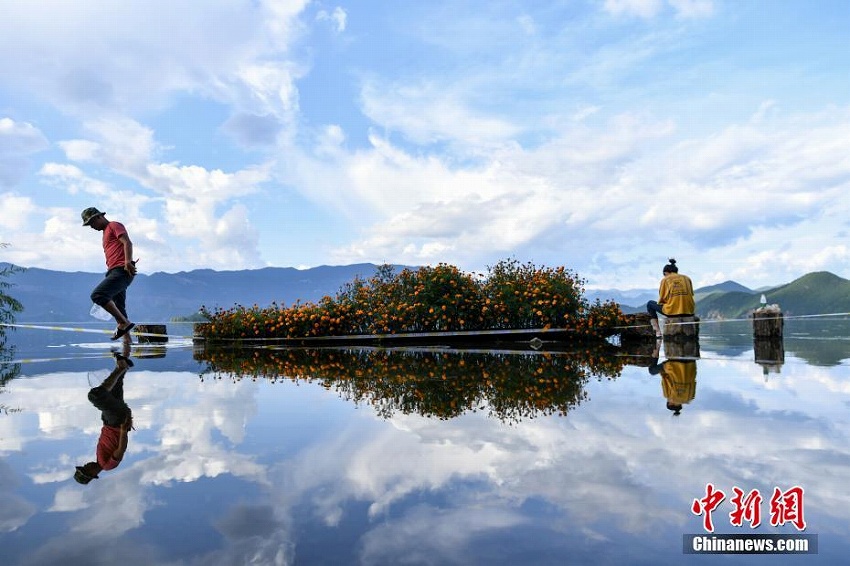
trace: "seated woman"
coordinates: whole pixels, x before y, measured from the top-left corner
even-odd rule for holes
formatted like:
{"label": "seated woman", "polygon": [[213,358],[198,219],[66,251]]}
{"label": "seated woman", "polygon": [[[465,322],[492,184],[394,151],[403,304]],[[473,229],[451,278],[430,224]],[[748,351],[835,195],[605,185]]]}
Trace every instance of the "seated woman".
{"label": "seated woman", "polygon": [[658,301],[650,300],[647,304],[647,311],[651,317],[650,322],[657,338],[662,338],[658,318],[659,313],[665,316],[693,316],[695,309],[695,303],[692,283],[690,277],[678,273],[675,259],[671,258],[662,270],[663,276],[660,284]]}

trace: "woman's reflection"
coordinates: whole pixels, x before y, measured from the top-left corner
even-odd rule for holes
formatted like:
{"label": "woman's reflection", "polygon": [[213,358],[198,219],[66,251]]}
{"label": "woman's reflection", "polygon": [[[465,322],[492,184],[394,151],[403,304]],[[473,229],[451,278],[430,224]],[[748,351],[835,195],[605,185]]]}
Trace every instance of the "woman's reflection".
{"label": "woman's reflection", "polygon": [[660,345],[656,345],[649,368],[649,373],[653,375],[661,375],[662,392],[667,401],[666,406],[668,410],[672,411],[674,416],[680,415],[684,404],[688,404],[695,398],[696,386],[696,357],[698,357],[698,347],[693,343],[694,352],[688,352],[690,343],[680,344],[669,343],[666,347],[667,360],[659,364],[658,360]]}
{"label": "woman's reflection", "polygon": [[103,382],[89,391],[88,399],[100,411],[103,425],[96,449],[96,460],[77,467],[73,479],[82,484],[86,484],[95,479],[102,470],[110,470],[116,468],[123,458],[128,444],[128,432],[133,429],[132,412],[123,399],[124,394],[123,389],[125,375],[133,363],[129,356],[129,344],[125,344],[123,353],[114,352],[116,367]]}

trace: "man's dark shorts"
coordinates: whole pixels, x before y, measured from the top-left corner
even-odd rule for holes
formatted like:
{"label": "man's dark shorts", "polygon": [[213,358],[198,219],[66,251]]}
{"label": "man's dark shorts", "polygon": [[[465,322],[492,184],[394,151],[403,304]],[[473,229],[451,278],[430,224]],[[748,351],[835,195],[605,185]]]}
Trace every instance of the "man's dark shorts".
{"label": "man's dark shorts", "polygon": [[102,307],[111,300],[123,306],[127,288],[132,284],[133,277],[122,267],[116,267],[109,270],[106,274],[104,280],[95,287],[91,294],[91,298],[92,302]]}
{"label": "man's dark shorts", "polygon": [[88,399],[94,406],[100,410],[103,423],[109,426],[119,427],[126,419],[130,412],[129,408],[124,401],[118,398],[111,392],[101,386],[91,388],[88,394]]}

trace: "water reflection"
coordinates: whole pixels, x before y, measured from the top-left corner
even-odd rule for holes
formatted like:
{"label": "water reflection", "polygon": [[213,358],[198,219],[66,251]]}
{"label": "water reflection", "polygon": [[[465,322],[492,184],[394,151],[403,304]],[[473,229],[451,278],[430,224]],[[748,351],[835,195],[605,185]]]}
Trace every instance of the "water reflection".
{"label": "water reflection", "polygon": [[[162,359],[135,356],[124,393],[136,427],[119,469],[84,487],[72,480],[69,470],[90,458],[102,425],[87,398],[90,372],[112,372],[116,364],[105,348],[93,344],[86,359],[23,365],[21,375],[5,384],[0,400],[20,410],[0,416],[0,546],[7,564],[476,564],[674,564],[707,562],[682,555],[682,534],[701,531],[702,518],[691,514],[691,505],[710,482],[730,494],[733,486],[765,493],[798,485],[805,488],[807,530],[822,537],[819,557],[770,557],[770,563],[838,564],[850,550],[850,415],[850,390],[843,366],[814,366],[787,354],[781,378],[765,382],[751,349],[730,356],[715,348],[677,354],[668,344],[655,353],[653,343],[648,350],[565,353],[341,350],[252,350],[242,354],[169,349]],[[669,418],[660,378],[647,369],[674,359],[699,365],[699,391],[676,419]],[[714,516],[718,531],[734,532],[724,508]],[[728,556],[725,563],[749,564],[751,557]],[[757,532],[797,532],[763,526]],[[56,357],[72,358],[75,351],[58,350]]]}
{"label": "water reflection", "polygon": [[130,350],[130,342],[124,341],[123,353],[114,352],[115,366],[103,382],[88,391],[87,399],[101,412],[102,426],[96,448],[96,459],[75,468],[74,479],[81,484],[87,484],[94,479],[98,479],[100,472],[117,468],[121,463],[128,445],[130,430],[134,430],[132,412],[124,400],[124,379],[128,371],[134,364],[129,356]]}
{"label": "water reflection", "polygon": [[850,358],[850,321],[838,319],[800,319],[788,318],[785,322],[784,341],[772,345],[768,340],[769,348],[765,353],[761,349],[762,345],[754,342],[751,322],[747,321],[734,322],[714,321],[705,321],[703,330],[707,332],[701,339],[703,346],[711,347],[717,354],[732,356],[740,355],[756,349],[755,356],[758,361],[764,359],[770,361],[768,371],[777,373],[786,355],[795,356],[812,365],[821,366],[833,366],[840,365]]}
{"label": "water reflection", "polygon": [[666,354],[668,358],[660,363],[658,359],[662,342],[658,341],[653,351],[648,370],[651,375],[660,376],[663,396],[666,400],[666,408],[673,412],[674,417],[680,415],[684,405],[689,403],[695,398],[697,369],[696,358],[698,354],[698,342],[694,341],[668,343]]}
{"label": "water reflection", "polygon": [[[20,364],[13,363],[16,347],[7,343],[7,337],[5,329],[0,328],[0,388],[2,388],[5,384],[19,375],[21,370]],[[5,408],[0,402],[0,408]]]}
{"label": "water reflection", "polygon": [[424,349],[303,349],[258,348],[253,350],[229,349],[199,350],[195,358],[205,363],[204,373],[218,379],[224,376],[235,380],[259,377],[273,381],[281,379],[312,382],[336,391],[346,400],[371,404],[378,415],[388,419],[397,414],[415,414],[446,419],[481,410],[501,420],[515,422],[521,419],[553,414],[564,415],[587,398],[584,387],[590,379],[615,378],[620,375],[627,358],[613,355],[612,349],[600,346],[569,353],[478,352]]}

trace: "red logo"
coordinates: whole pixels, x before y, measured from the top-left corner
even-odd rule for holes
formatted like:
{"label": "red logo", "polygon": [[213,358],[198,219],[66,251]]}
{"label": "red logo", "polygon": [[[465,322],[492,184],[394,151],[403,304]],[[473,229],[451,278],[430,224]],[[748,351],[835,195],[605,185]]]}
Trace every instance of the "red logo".
{"label": "red logo", "polygon": [[[806,526],[803,509],[804,503],[804,489],[798,486],[794,486],[784,492],[778,487],[774,488],[770,501],[770,525],[776,527],[790,523],[799,531],[805,530]],[[731,526],[742,527],[746,523],[753,529],[761,525],[761,506],[763,498],[758,489],[754,489],[746,493],[737,486],[733,486],[733,495],[730,501],[733,509],[729,514]],[[694,499],[691,508],[694,515],[703,516],[703,528],[710,533],[714,532],[712,514],[726,498],[726,494],[721,490],[716,489],[713,484],[707,483],[705,496],[699,499]]]}

